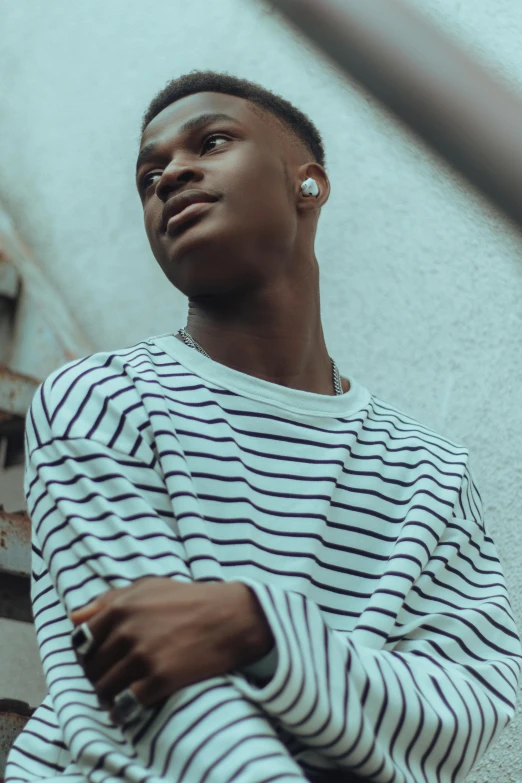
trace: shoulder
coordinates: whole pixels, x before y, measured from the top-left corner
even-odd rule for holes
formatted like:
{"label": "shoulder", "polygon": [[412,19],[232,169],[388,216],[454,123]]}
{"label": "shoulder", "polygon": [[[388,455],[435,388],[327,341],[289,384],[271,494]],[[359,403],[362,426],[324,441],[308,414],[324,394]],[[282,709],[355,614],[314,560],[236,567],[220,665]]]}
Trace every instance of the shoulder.
{"label": "shoulder", "polygon": [[378,450],[378,458],[399,484],[410,487],[414,486],[432,495],[432,499],[453,509],[453,513],[459,516],[467,516],[473,504],[478,510],[481,506],[480,496],[470,464],[469,450],[466,446],[426,425],[397,407],[375,395],[371,395],[365,427],[369,431],[366,436],[373,443],[372,448]]}
{"label": "shoulder", "polygon": [[369,406],[369,415],[368,426],[386,440],[390,448],[408,451],[414,460],[416,453],[418,459],[427,459],[441,470],[450,472],[453,466],[461,476],[468,461],[469,455],[468,448],[462,444],[428,426],[396,406],[372,394]]}
{"label": "shoulder", "polygon": [[52,372],[39,387],[32,401],[29,416],[39,421],[45,420],[55,436],[66,437],[87,437],[96,422],[112,413],[119,416],[139,399],[135,378],[154,371],[155,346],[145,340],[127,348],[95,353],[68,363]]}

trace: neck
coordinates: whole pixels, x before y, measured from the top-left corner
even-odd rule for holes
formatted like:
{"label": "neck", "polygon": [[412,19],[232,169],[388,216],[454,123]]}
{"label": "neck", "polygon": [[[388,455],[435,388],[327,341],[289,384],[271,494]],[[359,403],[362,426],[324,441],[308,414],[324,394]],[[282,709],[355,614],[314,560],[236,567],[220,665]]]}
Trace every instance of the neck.
{"label": "neck", "polygon": [[[327,395],[334,395],[331,360],[325,344],[320,314],[319,287],[313,289],[303,280],[290,290],[281,284],[263,292],[257,291],[250,295],[242,294],[239,298],[206,297],[189,300],[189,310],[186,329],[192,338],[216,361],[244,373],[291,388]],[[343,379],[343,391],[348,391],[348,382]]]}

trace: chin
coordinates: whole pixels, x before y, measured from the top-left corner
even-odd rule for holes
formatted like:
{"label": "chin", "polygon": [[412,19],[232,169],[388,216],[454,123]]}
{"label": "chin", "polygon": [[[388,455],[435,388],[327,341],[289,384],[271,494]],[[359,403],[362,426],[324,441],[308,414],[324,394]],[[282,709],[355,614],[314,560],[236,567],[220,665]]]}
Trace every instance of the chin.
{"label": "chin", "polygon": [[179,291],[189,298],[217,297],[221,298],[228,297],[237,297],[245,294],[248,284],[244,279],[238,279],[239,275],[228,274],[224,273],[218,274],[211,270],[200,270],[200,274],[192,274],[191,270],[186,273],[180,269],[177,275],[167,275],[168,279]]}
{"label": "chin", "polygon": [[169,236],[152,250],[163,272],[175,288],[188,297],[219,296],[235,296],[260,283],[259,274],[255,275],[255,270],[249,269],[249,259],[242,257],[238,250],[252,247],[252,236],[244,236],[244,225],[224,225],[223,219],[217,223],[208,216],[203,220],[198,220],[188,226],[178,236]]}
{"label": "chin", "polygon": [[[167,262],[167,264],[161,266],[164,273],[174,287],[189,298],[211,296],[228,297],[235,297],[246,292],[253,284],[252,275],[245,274],[246,270],[237,258],[233,260],[229,254],[207,254],[202,257],[186,257],[182,259]],[[229,263],[223,264],[223,258],[227,259]]]}

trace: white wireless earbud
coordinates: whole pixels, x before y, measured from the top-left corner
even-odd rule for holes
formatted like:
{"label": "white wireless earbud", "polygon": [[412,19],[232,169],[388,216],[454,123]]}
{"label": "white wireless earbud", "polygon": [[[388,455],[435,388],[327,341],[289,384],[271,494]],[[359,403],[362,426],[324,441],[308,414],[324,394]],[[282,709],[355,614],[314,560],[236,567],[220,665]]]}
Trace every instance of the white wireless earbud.
{"label": "white wireless earbud", "polygon": [[318,186],[316,182],[313,178],[308,178],[301,184],[301,191],[304,195],[308,195],[317,196],[319,192]]}

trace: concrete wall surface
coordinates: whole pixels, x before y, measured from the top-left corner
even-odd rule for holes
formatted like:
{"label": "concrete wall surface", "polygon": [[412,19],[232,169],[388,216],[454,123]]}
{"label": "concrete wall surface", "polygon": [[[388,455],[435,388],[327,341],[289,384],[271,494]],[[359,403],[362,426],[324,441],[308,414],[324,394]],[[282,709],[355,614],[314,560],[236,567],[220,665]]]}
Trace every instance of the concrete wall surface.
{"label": "concrete wall surface", "polygon": [[[0,94],[0,194],[23,237],[97,349],[121,348],[153,334],[174,331],[186,323],[186,299],[164,279],[149,248],[133,178],[141,117],[151,98],[168,80],[193,69],[210,68],[253,79],[287,98],[311,116],[323,135],[332,190],[319,222],[316,250],[321,267],[321,297],[327,346],[343,371],[421,421],[469,448],[490,528],[503,563],[518,621],[522,626],[522,538],[520,534],[522,466],[522,236],[358,88],[344,79],[316,49],[285,27],[267,4],[253,0],[133,0],[15,0],[0,0]],[[522,90],[522,3],[503,0],[415,0],[431,18],[487,62],[501,76]],[[16,623],[2,623],[2,664],[26,644],[32,659],[0,668],[0,695],[39,700],[45,690],[42,681],[25,675],[39,664],[31,633],[20,636]],[[468,778],[468,783],[522,783],[522,723],[520,714]]]}

